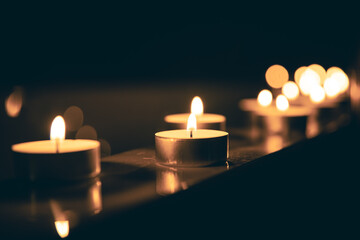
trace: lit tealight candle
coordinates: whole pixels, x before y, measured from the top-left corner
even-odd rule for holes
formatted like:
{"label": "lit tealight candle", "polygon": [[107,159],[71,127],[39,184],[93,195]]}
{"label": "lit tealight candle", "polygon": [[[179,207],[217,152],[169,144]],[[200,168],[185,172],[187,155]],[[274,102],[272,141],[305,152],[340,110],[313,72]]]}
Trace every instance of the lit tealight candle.
{"label": "lit tealight candle", "polygon": [[67,180],[71,180],[88,178],[96,176],[100,173],[101,169],[100,164],[100,141],[84,139],[65,139],[65,124],[64,120],[61,116],[57,116],[52,123],[50,136],[51,140],[35,141],[16,144],[12,146],[14,160],[15,170],[18,177],[32,180],[32,181],[40,179]]}
{"label": "lit tealight candle", "polygon": [[[197,129],[205,129],[226,130],[226,117],[222,115],[218,114],[204,113],[202,99],[197,96],[193,98],[191,105],[191,113],[195,114],[197,118]],[[171,129],[182,129],[186,128],[187,120],[189,116],[189,113],[181,113],[179,114],[173,114],[165,116],[164,120],[168,124]]]}
{"label": "lit tealight candle", "polygon": [[264,95],[259,94],[257,99],[244,99],[239,102],[239,106],[243,111],[250,112],[252,121],[250,126],[254,129],[260,129],[263,137],[274,134],[279,134],[286,138],[301,137],[305,136],[308,116],[312,113],[312,108],[298,105],[290,105],[288,100],[285,96],[281,94],[276,97],[275,101],[272,101],[272,96],[267,96],[268,100],[271,104],[266,105],[262,104]]}
{"label": "lit tealight candle", "polygon": [[188,119],[187,129],[177,130],[173,130],[158,132],[155,135],[156,158],[159,163],[164,165],[173,166],[192,167],[209,165],[220,162],[227,162],[229,152],[228,137],[228,133],[224,131],[205,129],[197,129],[196,119],[195,114],[191,114]]}
{"label": "lit tealight candle", "polygon": [[308,116],[310,115],[312,111],[311,108],[296,105],[290,106],[288,100],[284,95],[281,94],[276,97],[275,106],[273,105],[268,108],[257,109],[256,114],[262,118],[266,129],[268,134],[280,134],[285,137],[289,137],[291,138],[294,134],[298,135],[305,136],[306,132],[306,125]]}
{"label": "lit tealight candle", "polygon": [[[293,117],[309,115],[311,112],[311,108],[305,106],[297,105],[292,105],[290,106],[288,101],[286,97],[282,94],[276,97],[275,104],[272,104],[272,96],[270,91],[266,90],[262,90],[259,94],[257,99],[242,99],[239,103],[239,108],[244,111],[252,112],[258,115],[265,116],[274,116],[289,117]],[[269,91],[265,94],[260,94],[264,91]],[[266,104],[263,103],[266,102]]]}
{"label": "lit tealight candle", "polygon": [[298,105],[289,105],[289,101],[288,100],[284,95],[281,94],[276,97],[275,104],[270,106],[266,108],[261,108],[257,107],[255,110],[255,113],[261,116],[269,116],[288,117],[293,117],[306,116],[310,114],[311,113],[311,109],[310,108]]}

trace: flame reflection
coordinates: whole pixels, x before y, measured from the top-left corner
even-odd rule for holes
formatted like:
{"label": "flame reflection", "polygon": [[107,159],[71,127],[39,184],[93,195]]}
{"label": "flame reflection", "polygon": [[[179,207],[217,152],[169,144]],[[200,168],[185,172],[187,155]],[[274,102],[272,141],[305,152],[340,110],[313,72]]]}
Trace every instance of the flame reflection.
{"label": "flame reflection", "polygon": [[102,211],[102,202],[101,185],[102,185],[100,180],[97,180],[94,185],[91,186],[89,190],[89,203],[91,207],[93,210],[93,214],[97,214]]}
{"label": "flame reflection", "polygon": [[68,217],[65,212],[61,207],[59,202],[55,200],[51,199],[53,200],[50,200],[50,205],[55,221],[55,227],[58,234],[61,238],[64,238],[68,236],[70,227],[69,226],[69,221]]}
{"label": "flame reflection", "polygon": [[55,221],[55,225],[58,235],[62,238],[64,238],[68,236],[69,234],[69,222],[68,220],[65,220],[61,221]]}
{"label": "flame reflection", "polygon": [[11,117],[15,118],[16,117],[19,115],[22,108],[23,102],[23,95],[21,90],[15,90],[15,91],[11,93],[7,99],[5,101],[5,108],[8,116]]}
{"label": "flame reflection", "polygon": [[156,188],[156,192],[160,195],[167,195],[172,194],[179,191],[187,188],[187,184],[185,182],[181,182],[179,173],[176,169],[168,168],[159,168],[157,171]]}
{"label": "flame reflection", "polygon": [[89,181],[76,186],[71,191],[64,195],[58,196],[56,192],[49,201],[49,203],[55,226],[57,233],[62,238],[68,237],[70,229],[78,224],[79,218],[90,216],[97,214],[101,212],[103,208],[103,204],[101,190],[101,181],[97,178]]}
{"label": "flame reflection", "polygon": [[284,146],[284,140],[282,136],[280,135],[269,135],[265,140],[265,148],[267,152],[267,153],[271,153],[279,150],[283,148]]}

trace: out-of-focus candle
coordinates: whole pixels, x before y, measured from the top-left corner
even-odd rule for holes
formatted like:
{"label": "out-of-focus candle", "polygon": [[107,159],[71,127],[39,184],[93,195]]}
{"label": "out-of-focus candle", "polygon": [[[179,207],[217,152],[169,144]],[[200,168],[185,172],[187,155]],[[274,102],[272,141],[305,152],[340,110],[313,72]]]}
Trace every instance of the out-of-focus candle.
{"label": "out-of-focus candle", "polygon": [[285,138],[297,138],[304,137],[306,133],[306,127],[308,117],[312,112],[312,108],[304,106],[298,105],[290,105],[287,99],[284,95],[280,94],[273,103],[265,107],[260,104],[257,99],[244,99],[239,102],[239,106],[241,110],[251,113],[251,128],[259,132],[257,137],[261,137],[266,139],[268,135],[278,134]]}
{"label": "out-of-focus candle", "polygon": [[[197,96],[193,98],[191,105],[191,113],[195,114],[197,118],[197,129],[205,129],[226,130],[226,117],[220,114],[204,113],[204,109],[203,104],[200,97]],[[189,113],[182,113],[178,114],[173,114],[165,116],[164,121],[168,124],[170,129],[185,129],[188,117],[189,117]]]}
{"label": "out-of-focus candle", "polygon": [[18,177],[33,180],[31,181],[42,179],[65,180],[71,180],[95,177],[101,172],[100,161],[100,144],[97,140],[79,139],[65,139],[65,123],[61,116],[56,117],[54,120],[51,129],[51,140],[35,141],[16,144],[12,146],[14,160],[15,170]]}
{"label": "out-of-focus candle", "polygon": [[[258,115],[267,116],[275,116],[292,117],[303,116],[307,115],[311,113],[311,108],[306,106],[296,105],[292,105],[290,106],[286,99],[282,98],[285,97],[282,95],[279,102],[280,108],[284,107],[282,111],[274,105],[272,104],[267,107],[263,107],[258,104],[257,99],[244,99],[239,102],[239,106],[241,110],[252,112]],[[287,106],[288,108],[285,107]]]}
{"label": "out-of-focus candle", "polygon": [[[171,166],[180,166],[184,167],[203,166],[210,165],[219,162],[226,162],[229,154],[228,137],[228,133],[224,131],[205,129],[196,129],[196,122],[188,124],[189,128],[186,130],[173,130],[158,132],[155,135],[156,156],[157,160],[160,164]],[[192,113],[188,119],[197,121]]]}

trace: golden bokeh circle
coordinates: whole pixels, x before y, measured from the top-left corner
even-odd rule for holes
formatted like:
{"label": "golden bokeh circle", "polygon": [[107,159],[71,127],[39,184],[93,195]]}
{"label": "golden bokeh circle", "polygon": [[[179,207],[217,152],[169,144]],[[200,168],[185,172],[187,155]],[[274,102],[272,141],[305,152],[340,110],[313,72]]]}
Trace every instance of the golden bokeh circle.
{"label": "golden bokeh circle", "polygon": [[78,139],[91,139],[95,140],[99,137],[97,137],[97,132],[95,128],[89,125],[83,125],[77,132],[75,138]]}
{"label": "golden bokeh circle", "polygon": [[267,70],[265,74],[266,82],[273,88],[281,88],[289,79],[289,75],[287,69],[280,65],[271,65]]}
{"label": "golden bokeh circle", "polygon": [[83,124],[84,118],[83,112],[80,107],[74,106],[70,106],[64,113],[64,117],[66,124],[66,126],[67,130],[71,131],[75,131],[79,129]]}

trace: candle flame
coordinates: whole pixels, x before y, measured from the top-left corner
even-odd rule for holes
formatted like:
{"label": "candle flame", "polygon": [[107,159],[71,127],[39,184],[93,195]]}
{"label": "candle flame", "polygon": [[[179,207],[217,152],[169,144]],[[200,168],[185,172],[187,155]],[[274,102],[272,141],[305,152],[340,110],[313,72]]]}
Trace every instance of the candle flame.
{"label": "candle flame", "polygon": [[299,82],[299,86],[302,93],[303,94],[307,96],[308,95],[309,95],[311,90],[314,86],[322,84],[321,83],[321,79],[318,73],[313,70],[309,68],[307,68],[301,76]]}
{"label": "candle flame", "polygon": [[50,133],[50,139],[53,140],[64,140],[65,138],[65,122],[62,116],[58,115],[59,116],[56,116],[52,123]]}
{"label": "candle flame", "polygon": [[332,98],[333,98],[340,94],[340,84],[337,80],[336,78],[330,77],[331,78],[327,78],[324,83],[324,89],[327,97]]}
{"label": "candle flame", "polygon": [[288,82],[284,84],[282,88],[282,92],[288,99],[292,100],[296,99],[299,95],[299,89],[296,83],[291,81],[288,81]]}
{"label": "candle flame", "polygon": [[69,222],[68,220],[65,220],[61,221],[55,221],[55,225],[58,235],[62,238],[64,238],[68,236],[69,234]]}
{"label": "candle flame", "polygon": [[187,124],[187,130],[195,130],[197,129],[197,125],[196,116],[194,113],[191,113],[189,116]]}
{"label": "candle flame", "polygon": [[273,97],[271,92],[269,90],[263,89],[265,90],[260,91],[258,95],[257,100],[260,105],[264,107],[269,106],[272,102]]}
{"label": "candle flame", "polygon": [[191,106],[191,113],[194,113],[195,115],[199,115],[203,114],[204,110],[203,109],[203,103],[200,97],[196,96],[195,96],[192,101]]}
{"label": "candle flame", "polygon": [[281,94],[277,96],[276,101],[276,106],[278,110],[283,111],[287,110],[289,107],[289,103],[287,99],[284,95]]}
{"label": "candle flame", "polygon": [[325,98],[325,91],[323,87],[319,86],[315,86],[311,89],[310,94],[310,98],[312,102],[317,103],[321,103]]}

